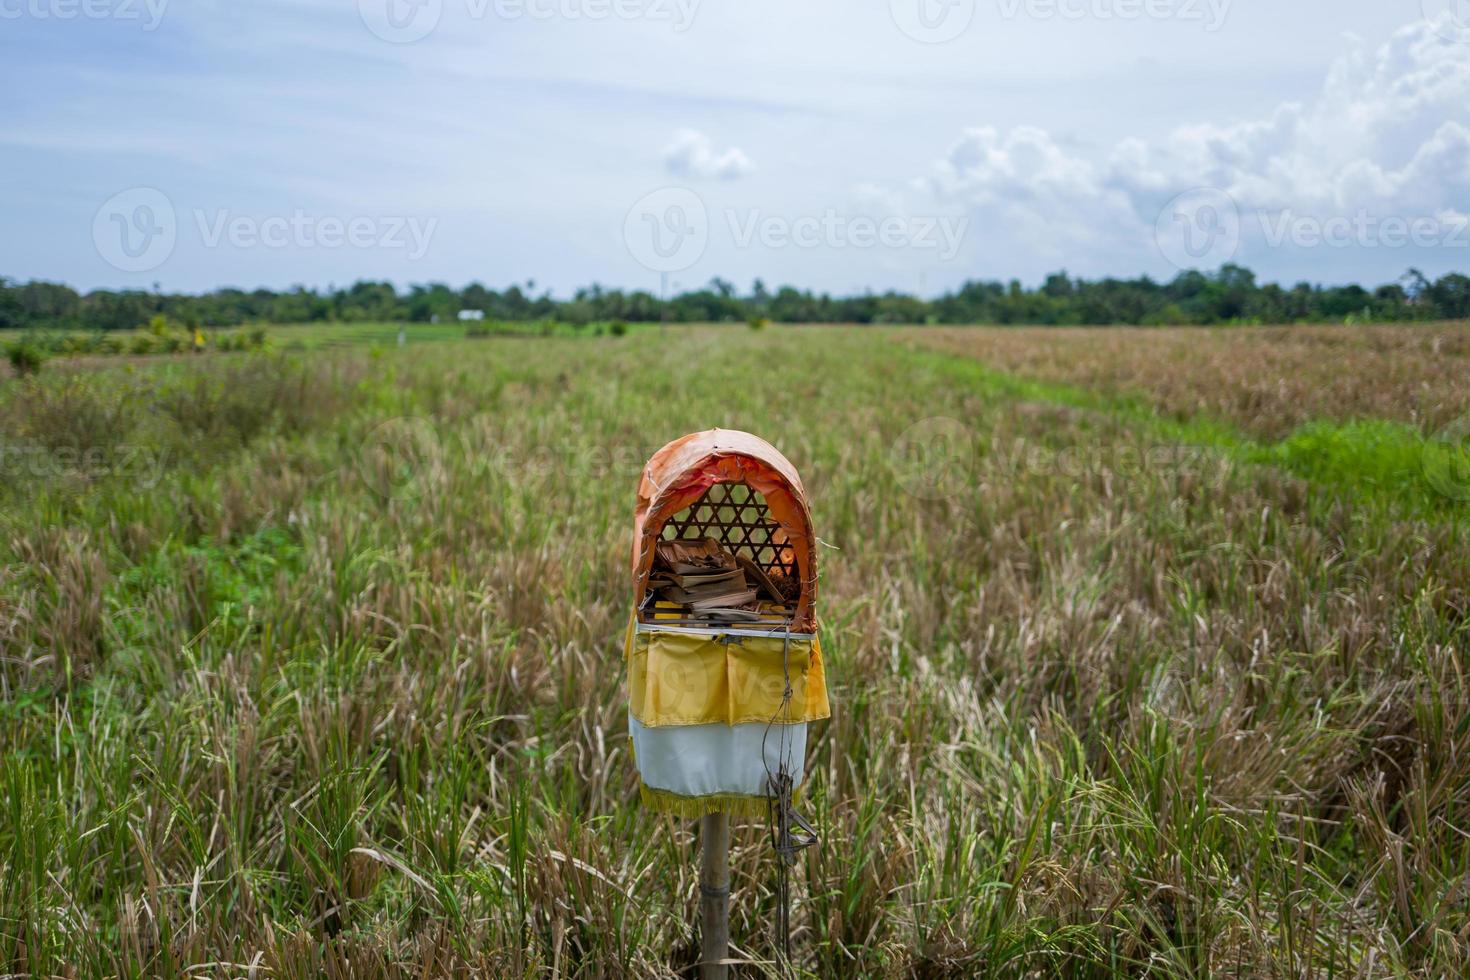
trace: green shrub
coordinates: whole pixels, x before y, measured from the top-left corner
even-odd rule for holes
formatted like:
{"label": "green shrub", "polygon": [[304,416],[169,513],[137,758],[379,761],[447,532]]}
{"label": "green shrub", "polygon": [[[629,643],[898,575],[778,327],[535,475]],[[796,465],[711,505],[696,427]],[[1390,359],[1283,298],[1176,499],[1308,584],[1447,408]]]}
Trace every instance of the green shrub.
{"label": "green shrub", "polygon": [[218,351],[229,352],[261,351],[266,345],[266,335],[264,329],[252,329],[254,330],[219,334],[214,337],[214,346]]}
{"label": "green shrub", "polygon": [[209,365],[158,388],[151,403],[157,414],[174,422],[186,441],[216,451],[245,445],[271,429],[287,432],[302,432],[340,408],[350,386],[333,364],[297,361],[273,354],[252,354],[243,358],[204,362]]}
{"label": "green shrub", "polygon": [[615,320],[609,326],[609,331],[612,336],[617,337],[622,337],[627,333],[628,329],[627,323],[621,320]]}
{"label": "green shrub", "polygon": [[131,384],[120,384],[96,371],[28,381],[20,396],[9,400],[0,427],[9,437],[48,448],[76,453],[113,450],[130,441],[143,412],[138,392]]}
{"label": "green shrub", "polygon": [[762,330],[769,326],[769,319],[759,316],[749,316],[746,321],[749,328],[753,330]]}
{"label": "green shrub", "polygon": [[39,346],[28,341],[20,341],[8,345],[6,353],[9,361],[16,374],[23,377],[38,373],[46,359],[46,355]]}

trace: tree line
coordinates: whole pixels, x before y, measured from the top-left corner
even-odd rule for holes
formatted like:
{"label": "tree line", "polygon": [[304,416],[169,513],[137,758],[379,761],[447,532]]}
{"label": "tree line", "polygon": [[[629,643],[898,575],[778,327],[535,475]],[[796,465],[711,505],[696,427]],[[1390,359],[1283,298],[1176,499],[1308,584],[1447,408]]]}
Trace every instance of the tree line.
{"label": "tree line", "polygon": [[414,285],[402,292],[389,282],[360,281],[346,288],[271,290],[220,289],[201,294],[100,290],[82,293],[62,284],[40,281],[20,282],[0,277],[0,330],[134,330],[160,316],[187,328],[323,322],[425,322],[455,319],[461,310],[481,310],[489,320],[554,320],[578,326],[596,322],[704,322],[769,320],[782,323],[1108,325],[1199,325],[1314,322],[1416,321],[1470,318],[1470,277],[1455,272],[1432,281],[1413,269],[1397,282],[1378,287],[1260,284],[1251,270],[1231,263],[1212,273],[1186,271],[1166,283],[1147,278],[1085,280],[1058,271],[1033,289],[1011,282],[974,280],[931,300],[893,291],[842,297],[784,286],[771,290],[758,279],[743,296],[732,283],[716,277],[703,287],[663,299],[648,292],[588,287],[563,300],[537,289],[534,280],[497,291],[476,282],[458,290],[441,283]]}

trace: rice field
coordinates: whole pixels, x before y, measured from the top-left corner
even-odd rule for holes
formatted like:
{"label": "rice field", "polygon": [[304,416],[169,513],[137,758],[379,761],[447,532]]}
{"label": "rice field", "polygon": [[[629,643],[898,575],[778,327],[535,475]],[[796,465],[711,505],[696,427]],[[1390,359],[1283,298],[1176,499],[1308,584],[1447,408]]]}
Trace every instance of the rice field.
{"label": "rice field", "polygon": [[[820,609],[834,717],[813,731],[807,810],[824,838],[794,870],[794,972],[815,977],[1456,977],[1470,971],[1470,544],[1466,538],[1470,469],[1455,436],[1466,405],[1467,327],[1094,331],[708,327],[426,344],[312,344],[319,349],[86,364],[0,384],[0,976],[91,977],[691,977],[697,957],[697,846],[691,825],[641,811],[628,749],[621,639],[628,612],[627,536],[641,463],[670,438],[709,426],[748,429],[774,442],[803,472],[822,544]],[[773,860],[761,825],[734,830],[731,931],[742,977],[783,975],[774,958]]]}
{"label": "rice field", "polygon": [[1309,422],[1327,420],[1338,423],[1363,418],[1398,421],[1432,433],[1470,411],[1470,323],[1450,323],[1353,327],[1305,326],[1240,329],[1182,328],[1165,330],[1141,328],[1020,328],[1001,330],[942,329],[922,331],[921,343],[979,358],[996,368],[1040,379],[1078,384],[1110,393],[1140,395],[1161,412],[1188,419],[1202,414],[1225,420],[1247,432],[1278,439]]}

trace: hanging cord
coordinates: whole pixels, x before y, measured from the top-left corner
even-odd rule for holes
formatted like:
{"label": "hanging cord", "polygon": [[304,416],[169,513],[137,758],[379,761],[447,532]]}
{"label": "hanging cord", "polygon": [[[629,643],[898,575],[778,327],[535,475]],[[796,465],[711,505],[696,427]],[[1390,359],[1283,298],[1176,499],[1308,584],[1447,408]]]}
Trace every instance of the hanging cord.
{"label": "hanging cord", "polygon": [[[768,723],[762,739],[762,760],[767,774],[767,825],[772,847],[777,856],[775,941],[782,954],[787,972],[791,970],[790,919],[790,869],[795,865],[799,851],[820,843],[813,825],[794,810],[793,799],[795,789],[793,753],[794,741],[790,733],[793,692],[789,667],[791,632],[788,621],[782,652],[784,688],[780,705]],[[776,773],[771,772],[766,746],[771,728],[780,724]]]}

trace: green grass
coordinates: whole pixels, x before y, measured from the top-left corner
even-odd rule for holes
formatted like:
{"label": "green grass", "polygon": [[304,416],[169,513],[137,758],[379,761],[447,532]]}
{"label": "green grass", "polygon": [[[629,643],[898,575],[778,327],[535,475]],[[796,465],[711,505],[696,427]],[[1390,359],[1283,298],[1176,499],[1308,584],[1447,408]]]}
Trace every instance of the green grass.
{"label": "green grass", "polygon": [[[317,323],[272,327],[272,334],[280,346],[289,350],[313,350],[325,348],[362,346],[384,348],[397,347],[400,331],[407,346],[439,341],[568,338],[613,340],[610,323],[593,323],[574,326],[565,322],[543,321],[508,322],[487,320],[480,323],[445,322],[441,323]],[[651,329],[649,325],[624,325],[627,331]]]}
{"label": "green grass", "polygon": [[383,348],[396,347],[401,331],[407,344],[465,340],[467,325],[455,321],[437,324],[425,323],[406,324],[394,323],[322,323],[279,326],[272,330],[273,337],[279,347],[289,350],[312,350],[337,347],[372,346]]}
{"label": "green grass", "polygon": [[[1467,968],[1470,754],[1464,663],[1470,608],[1470,548],[1454,509],[1414,506],[1403,433],[1371,424],[1308,428],[1277,444],[1256,443],[1209,419],[1165,419],[1130,401],[1013,378],[972,362],[907,349],[891,331],[740,329],[638,331],[626,337],[444,342],[138,363],[0,385],[0,443],[8,448],[0,514],[0,973],[141,976],[372,976],[689,975],[696,899],[693,829],[641,812],[625,744],[626,708],[619,645],[627,611],[626,536],[641,463],[669,438],[712,425],[750,429],[776,442],[803,471],[822,542],[820,610],[835,713],[812,740],[809,806],[825,842],[796,869],[798,968],[812,975],[1457,976]],[[736,830],[732,932],[739,949],[769,961],[773,860],[760,827]]]}
{"label": "green grass", "polygon": [[[384,348],[397,347],[401,333],[406,346],[469,339],[491,340],[514,338],[578,337],[611,339],[609,323],[593,323],[580,326],[550,321],[462,323],[454,320],[438,323],[358,322],[261,325],[273,346],[287,351],[298,352],[349,347]],[[56,343],[67,337],[92,340],[97,334],[50,331],[45,334],[49,342]],[[0,331],[0,349],[30,336],[22,331]],[[120,333],[113,335],[125,355],[139,333]],[[230,330],[206,329],[205,336],[209,339],[253,329],[248,326]],[[486,332],[477,338],[467,333],[476,327]]]}
{"label": "green grass", "polygon": [[994,370],[980,362],[916,349],[911,355],[917,360],[928,360],[934,371],[1001,392],[1021,402],[1041,402],[1108,416],[1127,425],[1133,434],[1158,446],[1200,449],[1223,455],[1240,464],[1272,467],[1301,476],[1317,491],[1364,505],[1386,508],[1396,514],[1452,521],[1470,516],[1470,459],[1462,443],[1430,439],[1414,426],[1382,419],[1355,419],[1344,422],[1317,420],[1304,424],[1276,442],[1254,438],[1223,421],[1205,416],[1181,418],[1160,414],[1140,397],[1100,393],[1076,386],[1019,377]]}

